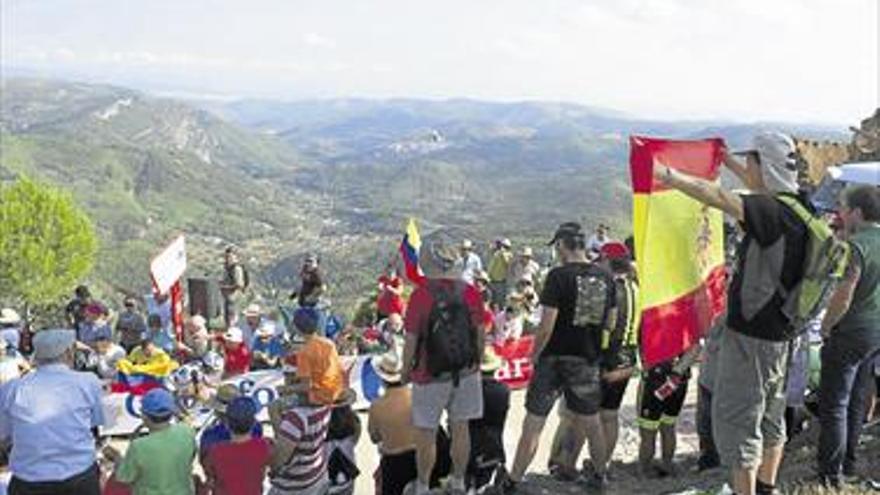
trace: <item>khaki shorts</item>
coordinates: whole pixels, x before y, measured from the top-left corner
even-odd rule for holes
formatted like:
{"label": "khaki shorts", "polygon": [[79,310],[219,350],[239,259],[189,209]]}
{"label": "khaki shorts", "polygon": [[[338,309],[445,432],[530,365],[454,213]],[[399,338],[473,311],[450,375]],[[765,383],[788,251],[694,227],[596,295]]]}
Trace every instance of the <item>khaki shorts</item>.
{"label": "khaki shorts", "polygon": [[786,439],[784,419],[786,404],[785,386],[789,349],[789,342],[776,342],[757,339],[725,328],[722,333],[717,358],[717,374],[713,385],[712,402],[713,436],[723,463],[733,468],[756,468],[761,462],[764,448],[783,445]]}
{"label": "khaki shorts", "polygon": [[458,387],[454,387],[452,381],[438,381],[425,384],[413,384],[412,395],[412,413],[413,425],[420,429],[434,429],[438,428],[443,411],[447,412],[449,422],[461,422],[481,418],[483,414],[483,398],[480,372],[476,372],[460,377]]}

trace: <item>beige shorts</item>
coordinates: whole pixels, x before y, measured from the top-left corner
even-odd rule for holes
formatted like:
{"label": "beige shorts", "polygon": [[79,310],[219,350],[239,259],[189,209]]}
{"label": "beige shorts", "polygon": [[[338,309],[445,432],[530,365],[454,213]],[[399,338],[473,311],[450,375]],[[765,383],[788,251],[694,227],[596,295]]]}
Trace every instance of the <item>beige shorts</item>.
{"label": "beige shorts", "polygon": [[454,388],[452,380],[438,381],[425,384],[413,384],[412,397],[412,412],[413,424],[416,428],[425,429],[434,429],[438,428],[443,411],[447,412],[449,422],[458,422],[481,418],[483,414],[483,408],[481,376],[478,371],[460,378],[458,386]]}

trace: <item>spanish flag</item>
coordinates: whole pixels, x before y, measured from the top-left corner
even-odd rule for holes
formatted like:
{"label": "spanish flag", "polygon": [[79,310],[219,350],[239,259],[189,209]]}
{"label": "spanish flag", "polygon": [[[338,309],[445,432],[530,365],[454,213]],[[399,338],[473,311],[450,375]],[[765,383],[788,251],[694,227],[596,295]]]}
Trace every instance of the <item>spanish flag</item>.
{"label": "spanish flag", "polygon": [[399,249],[405,268],[408,279],[415,285],[420,285],[424,282],[425,277],[419,265],[419,252],[421,245],[420,235],[414,219],[410,217],[402,240]]}
{"label": "spanish flag", "polygon": [[676,141],[635,136],[630,139],[631,150],[630,163],[633,191],[633,220],[635,249],[640,285],[640,297],[642,312],[641,353],[645,366],[650,367],[680,355],[694,345],[723,312],[726,298],[726,275],[724,262],[722,213],[667,187],[653,178],[654,164],[660,164],[693,176],[712,181],[719,180],[723,141],[719,139],[692,141]]}

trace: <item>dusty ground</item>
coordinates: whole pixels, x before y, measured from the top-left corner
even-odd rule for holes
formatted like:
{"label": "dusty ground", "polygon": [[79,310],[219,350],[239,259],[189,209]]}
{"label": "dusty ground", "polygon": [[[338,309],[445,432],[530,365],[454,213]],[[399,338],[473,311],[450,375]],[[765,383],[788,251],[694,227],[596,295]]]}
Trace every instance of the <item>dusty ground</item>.
{"label": "dusty ground", "polygon": [[[620,439],[614,454],[609,488],[605,493],[610,495],[687,493],[687,489],[694,489],[691,493],[700,493],[704,490],[719,490],[726,480],[726,474],[721,468],[702,473],[695,472],[698,447],[695,424],[696,390],[694,376],[680,420],[676,461],[680,470],[676,478],[644,480],[637,475],[635,462],[638,455],[639,432],[635,426],[637,381],[631,381],[621,411],[621,428]],[[784,494],[801,495],[879,493],[856,487],[839,491],[823,490],[804,481],[814,475],[816,428],[807,431],[790,444],[780,475],[780,486]],[[523,486],[525,492],[536,495],[559,494],[583,495],[586,491],[578,485],[558,483],[546,475],[550,446],[558,422],[555,410],[548,419],[538,453],[530,469],[531,474]],[[880,425],[874,425],[863,434],[860,475],[880,479]],[[370,495],[374,493],[371,474],[377,466],[378,458],[374,447],[367,438],[362,438],[357,449],[358,462],[363,474],[357,480],[356,495]],[[514,392],[504,440],[509,464],[515,451],[520,429],[525,413],[524,404],[525,392]]]}

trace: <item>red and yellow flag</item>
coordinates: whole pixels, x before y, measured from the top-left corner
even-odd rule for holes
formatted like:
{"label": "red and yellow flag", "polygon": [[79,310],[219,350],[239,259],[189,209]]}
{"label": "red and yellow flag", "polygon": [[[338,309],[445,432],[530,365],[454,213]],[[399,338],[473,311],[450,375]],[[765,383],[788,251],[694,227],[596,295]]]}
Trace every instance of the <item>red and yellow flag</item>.
{"label": "red and yellow flag", "polygon": [[640,297],[642,313],[641,350],[644,366],[650,367],[679,355],[696,343],[723,311],[726,297],[726,283],[723,244],[723,218],[719,210],[709,208],[678,191],[672,190],[653,178],[654,164],[661,164],[690,175],[714,181],[719,179],[723,142],[719,139],[692,141],[677,141],[634,136],[630,140],[631,149],[630,164],[633,189],[634,239],[640,286]]}

